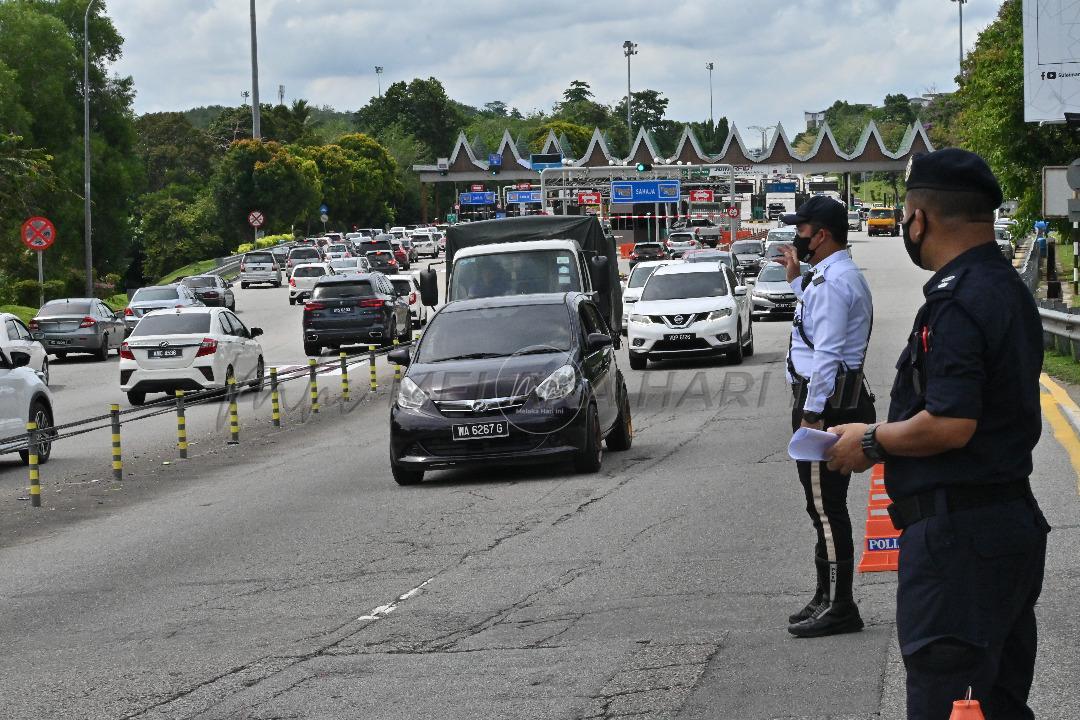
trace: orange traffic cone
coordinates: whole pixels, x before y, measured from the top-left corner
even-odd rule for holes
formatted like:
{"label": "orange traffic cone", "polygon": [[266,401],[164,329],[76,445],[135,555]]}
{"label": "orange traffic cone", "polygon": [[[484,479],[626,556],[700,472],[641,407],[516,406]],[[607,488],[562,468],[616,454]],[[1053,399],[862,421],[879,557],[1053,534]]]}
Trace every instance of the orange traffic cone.
{"label": "orange traffic cone", "polygon": [[979,701],[971,699],[972,690],[969,686],[965,699],[955,701],[953,707],[949,720],[985,720],[985,717],[981,710]]}
{"label": "orange traffic cone", "polygon": [[858,567],[858,572],[896,571],[898,567],[899,546],[898,541],[901,532],[894,527],[886,509],[891,501],[885,488],[884,479],[884,466],[879,464],[874,466],[871,472],[864,551]]}

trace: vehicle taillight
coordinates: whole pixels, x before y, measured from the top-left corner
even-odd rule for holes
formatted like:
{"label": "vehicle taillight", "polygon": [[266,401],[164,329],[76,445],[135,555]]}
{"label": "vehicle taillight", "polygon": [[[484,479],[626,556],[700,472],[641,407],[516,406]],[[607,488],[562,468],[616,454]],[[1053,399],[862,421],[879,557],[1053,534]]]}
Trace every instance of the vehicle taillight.
{"label": "vehicle taillight", "polygon": [[214,354],[217,350],[218,344],[216,340],[211,338],[204,338],[200,344],[195,357],[200,357]]}
{"label": "vehicle taillight", "polygon": [[327,306],[323,303],[308,301],[304,307],[304,312],[310,312],[325,309]]}
{"label": "vehicle taillight", "polygon": [[389,259],[391,260],[388,260],[388,264],[392,266],[397,266],[397,261],[393,259]]}
{"label": "vehicle taillight", "polygon": [[39,330],[40,328],[39,322],[35,319],[32,319],[28,324],[28,329],[33,330]]}
{"label": "vehicle taillight", "polygon": [[296,287],[296,283],[294,278],[290,278],[289,281],[289,285],[294,288]]}
{"label": "vehicle taillight", "polygon": [[636,253],[632,252],[629,257],[631,258],[629,259],[637,259],[637,257],[638,257]]}
{"label": "vehicle taillight", "polygon": [[246,270],[246,265],[243,261],[240,266],[240,271],[243,272]]}
{"label": "vehicle taillight", "polygon": [[119,356],[121,359],[134,360],[134,356],[127,342],[123,342],[121,346]]}
{"label": "vehicle taillight", "polygon": [[416,300],[417,300],[417,296],[415,292],[411,292],[409,298],[409,304],[415,304]]}
{"label": "vehicle taillight", "polygon": [[208,298],[214,298],[218,297],[218,293],[215,291],[208,291],[204,293],[204,296]]}
{"label": "vehicle taillight", "polygon": [[93,317],[85,316],[82,320],[79,326],[81,328],[90,328],[96,326],[96,321]]}
{"label": "vehicle taillight", "polygon": [[131,317],[135,315],[133,311],[130,307],[126,307],[124,311],[124,315],[127,317]]}
{"label": "vehicle taillight", "polygon": [[385,301],[381,299],[366,299],[359,302],[359,307],[380,308],[385,305]]}

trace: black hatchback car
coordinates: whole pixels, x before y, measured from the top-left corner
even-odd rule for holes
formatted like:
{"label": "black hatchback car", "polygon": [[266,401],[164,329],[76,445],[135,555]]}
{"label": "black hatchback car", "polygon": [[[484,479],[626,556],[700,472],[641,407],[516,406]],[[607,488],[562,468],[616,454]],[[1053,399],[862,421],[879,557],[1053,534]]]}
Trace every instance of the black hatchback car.
{"label": "black hatchback car", "polygon": [[629,257],[631,268],[638,262],[662,260],[668,259],[669,256],[664,245],[658,242],[640,242],[634,246]]}
{"label": "black hatchback car", "polygon": [[398,263],[392,250],[377,250],[365,252],[365,255],[373,271],[390,274],[396,274],[400,271]]}
{"label": "black hatchback car", "polygon": [[631,409],[624,378],[616,363],[613,343],[619,342],[588,295],[578,293],[496,297],[450,302],[432,317],[414,352],[402,347],[390,353],[390,361],[409,366],[391,410],[390,454],[393,478],[401,485],[420,483],[425,471],[460,466],[545,463],[570,459],[579,472],[596,472],[601,468],[604,439],[609,450],[627,450],[632,442]]}
{"label": "black hatchback car", "polygon": [[304,349],[307,355],[319,355],[324,347],[338,348],[345,345],[365,344],[387,344],[396,338],[405,342],[411,341],[411,322],[408,298],[400,296],[388,278],[379,272],[345,275],[327,275],[316,281],[310,298],[304,306],[302,322]]}

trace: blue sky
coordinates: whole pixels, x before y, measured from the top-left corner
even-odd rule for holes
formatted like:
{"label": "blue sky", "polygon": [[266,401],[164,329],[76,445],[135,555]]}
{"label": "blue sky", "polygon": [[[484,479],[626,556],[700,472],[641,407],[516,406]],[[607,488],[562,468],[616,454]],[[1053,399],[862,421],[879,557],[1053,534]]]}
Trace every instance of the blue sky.
{"label": "blue sky", "polygon": [[[476,106],[497,99],[523,110],[549,109],[572,79],[589,81],[599,101],[612,104],[625,94],[626,64],[621,45],[628,38],[639,45],[632,62],[632,87],[658,89],[670,100],[669,118],[705,121],[709,112],[708,61],[714,62],[715,115],[731,117],[741,128],[782,122],[792,135],[803,127],[803,110],[821,110],[836,99],[879,103],[889,91],[918,96],[927,90],[952,91],[958,63],[958,4],[949,0],[755,0],[620,0],[517,2],[490,0],[461,0],[457,2],[342,0],[258,0],[260,85],[263,101],[276,101],[278,84],[285,85],[286,101],[302,96],[314,104],[354,111],[376,93],[375,64],[384,66],[383,84],[433,75],[442,81],[451,97]],[[248,2],[239,0],[108,0],[106,8],[126,42],[115,72],[135,77],[138,113],[179,109],[208,104],[237,104],[250,84]],[[1001,3],[994,0],[971,0],[964,8],[964,45],[970,50],[979,32],[993,20]]]}

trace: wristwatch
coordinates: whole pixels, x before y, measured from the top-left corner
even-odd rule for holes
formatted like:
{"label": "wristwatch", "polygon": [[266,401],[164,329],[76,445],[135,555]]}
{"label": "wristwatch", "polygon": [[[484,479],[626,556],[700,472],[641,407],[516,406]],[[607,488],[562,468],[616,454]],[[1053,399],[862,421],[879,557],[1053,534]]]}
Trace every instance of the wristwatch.
{"label": "wristwatch", "polygon": [[876,432],[880,424],[876,423],[868,426],[862,437],[861,444],[862,450],[868,459],[877,462],[889,459],[888,454],[878,441],[876,437]]}
{"label": "wristwatch", "polygon": [[804,421],[811,424],[815,424],[822,420],[822,413],[804,410],[802,413],[802,417]]}

